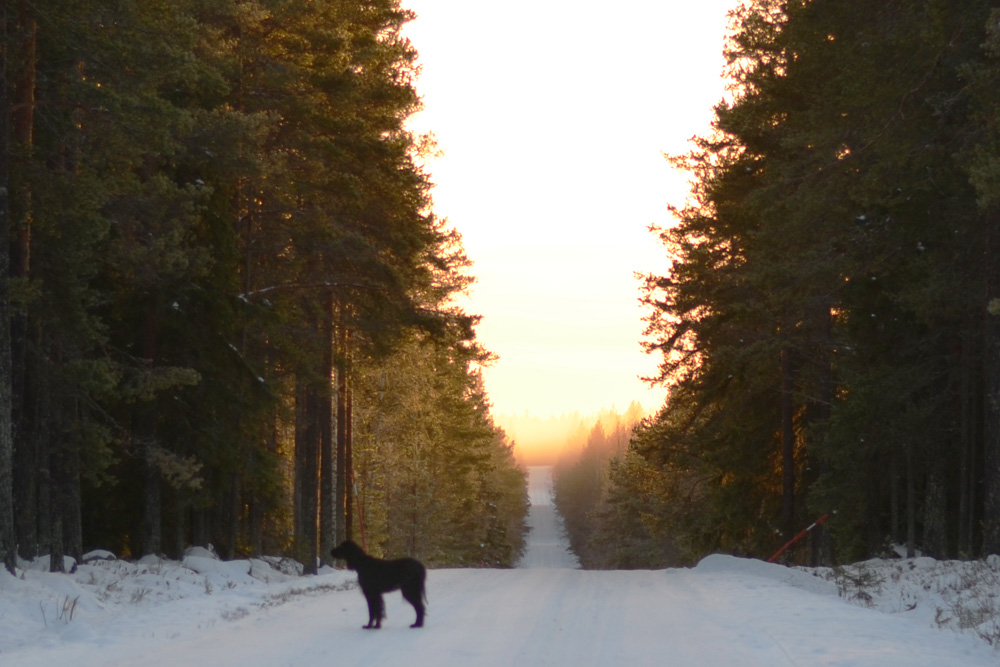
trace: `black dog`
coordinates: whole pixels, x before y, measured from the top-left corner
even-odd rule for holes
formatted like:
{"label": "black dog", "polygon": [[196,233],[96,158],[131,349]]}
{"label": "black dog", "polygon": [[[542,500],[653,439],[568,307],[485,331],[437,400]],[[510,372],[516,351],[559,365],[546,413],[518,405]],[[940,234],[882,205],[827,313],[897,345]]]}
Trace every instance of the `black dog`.
{"label": "black dog", "polygon": [[416,621],[411,627],[422,627],[425,613],[425,567],[414,558],[403,558],[391,560],[379,559],[368,555],[353,541],[347,540],[331,551],[333,558],[346,561],[348,568],[357,572],[359,585],[367,601],[370,619],[364,629],[380,629],[385,612],[382,594],[396,590],[401,590],[402,595],[416,610]]}

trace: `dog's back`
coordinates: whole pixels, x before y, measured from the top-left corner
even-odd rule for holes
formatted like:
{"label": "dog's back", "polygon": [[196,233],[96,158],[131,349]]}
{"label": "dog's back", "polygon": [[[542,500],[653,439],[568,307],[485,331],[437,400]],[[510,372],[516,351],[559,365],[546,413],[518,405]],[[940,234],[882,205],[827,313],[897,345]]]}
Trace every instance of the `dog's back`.
{"label": "dog's back", "polygon": [[384,606],[381,597],[383,593],[400,590],[403,596],[415,609],[417,616],[416,622],[412,627],[422,627],[425,610],[424,604],[426,597],[425,589],[426,569],[418,560],[409,557],[387,560],[376,558],[366,554],[354,541],[346,541],[331,551],[332,557],[346,561],[348,568],[357,572],[359,585],[368,602],[369,608],[369,625],[365,628],[380,627],[381,619],[384,615]]}

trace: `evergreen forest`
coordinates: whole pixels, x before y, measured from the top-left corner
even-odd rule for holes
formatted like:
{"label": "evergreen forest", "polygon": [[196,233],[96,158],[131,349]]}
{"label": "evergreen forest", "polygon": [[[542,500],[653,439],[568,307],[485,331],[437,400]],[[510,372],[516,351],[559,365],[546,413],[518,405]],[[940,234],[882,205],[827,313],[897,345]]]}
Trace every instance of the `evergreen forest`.
{"label": "evergreen forest", "polygon": [[187,545],[213,545],[222,557],[288,554],[314,572],[336,541],[351,537],[373,553],[413,554],[431,565],[512,566],[523,549],[527,503],[524,472],[514,464],[510,439],[493,423],[479,370],[493,358],[475,339],[477,319],[452,301],[472,281],[459,235],[431,212],[430,182],[420,163],[433,143],[406,130],[405,120],[418,109],[416,50],[400,32],[413,15],[394,0],[0,0],[0,227],[8,240],[0,253],[0,555],[10,569],[16,558],[50,554],[53,568],[98,546],[126,558],[158,553],[178,557]]}
{"label": "evergreen forest", "polygon": [[[991,1],[751,0],[733,10],[725,52],[729,94],[715,107],[713,126],[672,162],[692,173],[692,199],[673,211],[677,225],[655,230],[673,264],[669,274],[646,276],[647,348],[662,360],[657,380],[669,387],[668,399],[658,414],[638,425],[626,453],[607,457],[601,475],[566,477],[587,480],[585,523],[573,543],[630,545],[621,555],[598,550],[590,566],[651,567],[692,563],[711,551],[767,558],[822,516],[829,519],[783,556],[791,562],[829,564],[894,553],[970,558],[1000,553],[1000,12]],[[577,508],[561,505],[572,536]]]}
{"label": "evergreen forest", "polygon": [[[431,183],[421,164],[434,143],[405,129],[418,107],[416,51],[400,30],[414,16],[393,0],[0,0],[0,227],[8,240],[0,250],[0,561],[50,554],[53,569],[97,546],[127,557],[181,554],[187,545],[213,545],[223,557],[284,553],[314,572],[336,541],[353,538],[374,553],[409,553],[433,565],[512,566],[523,550],[528,497],[510,439],[494,421],[479,369],[494,356],[476,341],[477,317],[454,304],[472,280],[460,235],[432,212]],[[988,0],[746,0],[734,8],[725,50],[729,90],[689,152],[668,159],[692,175],[692,198],[671,210],[677,223],[654,230],[672,264],[666,274],[643,276],[647,350],[661,361],[655,381],[669,388],[668,399],[654,416],[596,423],[579,455],[557,465],[556,499],[584,567],[656,567],[691,564],[712,551],[766,558],[821,516],[827,520],[783,556],[787,562],[835,564],[894,552],[970,559],[1000,551],[1000,12]]]}

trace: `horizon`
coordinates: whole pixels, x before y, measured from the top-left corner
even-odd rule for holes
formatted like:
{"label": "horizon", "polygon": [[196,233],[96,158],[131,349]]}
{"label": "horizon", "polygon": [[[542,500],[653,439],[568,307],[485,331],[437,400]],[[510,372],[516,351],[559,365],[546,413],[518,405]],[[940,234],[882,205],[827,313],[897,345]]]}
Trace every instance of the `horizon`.
{"label": "horizon", "polygon": [[503,413],[493,413],[494,422],[504,430],[513,445],[515,459],[522,466],[550,465],[555,467],[562,462],[573,459],[585,445],[593,428],[600,422],[606,433],[610,431],[619,423],[629,428],[642,419],[655,413],[660,407],[649,409],[635,400],[621,413],[614,405],[595,412],[585,413],[578,411],[556,415],[533,415],[527,411],[518,415]]}

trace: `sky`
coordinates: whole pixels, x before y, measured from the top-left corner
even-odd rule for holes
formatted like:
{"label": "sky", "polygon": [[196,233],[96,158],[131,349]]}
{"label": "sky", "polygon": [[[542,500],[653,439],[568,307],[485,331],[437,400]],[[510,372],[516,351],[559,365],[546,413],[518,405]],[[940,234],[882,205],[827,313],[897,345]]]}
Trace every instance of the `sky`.
{"label": "sky", "polygon": [[664,389],[650,387],[638,378],[657,374],[658,359],[641,350],[645,311],[639,304],[641,282],[634,274],[663,274],[668,268],[665,253],[649,226],[670,224],[668,203],[683,204],[688,192],[687,175],[672,172],[663,155],[686,152],[689,138],[709,130],[712,106],[723,96],[722,49],[727,12],[736,0],[627,0],[616,3],[561,0],[508,0],[500,4],[463,0],[403,0],[418,16],[404,31],[420,54],[421,74],[416,85],[425,107],[410,123],[414,132],[435,134],[440,154],[426,163],[433,183],[434,211],[462,234],[477,282],[462,307],[483,317],[477,336],[500,360],[483,373],[495,414],[558,415],[571,412],[592,413],[613,406],[623,411],[635,400],[651,411],[663,404]]}

